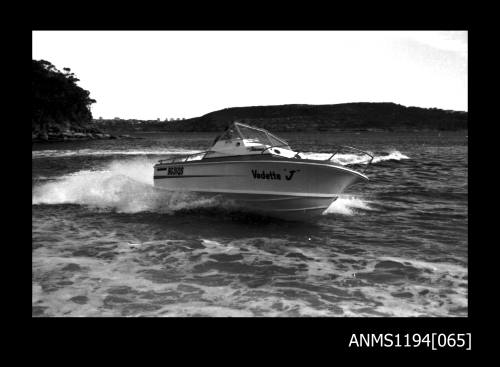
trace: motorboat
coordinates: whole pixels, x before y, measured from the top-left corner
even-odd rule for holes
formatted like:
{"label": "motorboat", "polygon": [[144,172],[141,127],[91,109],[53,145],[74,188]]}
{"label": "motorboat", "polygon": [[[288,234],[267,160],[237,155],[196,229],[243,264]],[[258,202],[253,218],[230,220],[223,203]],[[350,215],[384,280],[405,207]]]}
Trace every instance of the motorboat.
{"label": "motorboat", "polygon": [[[233,121],[221,135],[217,137],[208,150],[190,155],[161,160],[154,166],[154,185],[159,188],[177,192],[191,192],[212,197],[219,196],[244,210],[289,220],[300,220],[320,215],[351,185],[368,180],[364,173],[373,160],[373,156],[357,148],[342,146],[325,159],[310,159],[319,156],[293,150],[287,142],[264,129]],[[363,172],[358,172],[333,161],[336,155],[345,148],[370,156]]]}

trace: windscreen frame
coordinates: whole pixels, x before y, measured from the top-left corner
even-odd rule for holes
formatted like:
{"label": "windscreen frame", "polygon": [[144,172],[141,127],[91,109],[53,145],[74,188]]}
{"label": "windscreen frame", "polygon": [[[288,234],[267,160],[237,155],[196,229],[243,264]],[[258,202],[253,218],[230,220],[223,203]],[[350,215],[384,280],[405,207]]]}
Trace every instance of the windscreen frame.
{"label": "windscreen frame", "polygon": [[[262,143],[266,143],[267,145],[274,146],[279,146],[286,147],[289,149],[291,149],[288,142],[268,132],[267,130],[251,126],[237,122],[235,122],[234,125],[235,126],[238,133],[242,139],[248,139],[244,133],[240,130],[240,127],[242,127],[250,130],[257,131],[264,135],[266,137],[267,141],[263,142],[259,138],[258,140]],[[274,144],[273,140],[278,143],[279,144]]]}

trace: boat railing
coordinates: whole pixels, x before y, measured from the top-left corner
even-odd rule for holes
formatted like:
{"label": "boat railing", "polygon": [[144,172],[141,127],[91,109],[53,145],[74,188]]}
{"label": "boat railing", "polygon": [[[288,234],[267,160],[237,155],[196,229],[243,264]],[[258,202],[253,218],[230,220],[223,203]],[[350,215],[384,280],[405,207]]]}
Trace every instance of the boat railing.
{"label": "boat railing", "polygon": [[[167,159],[159,160],[158,163],[163,164],[184,163],[190,160],[191,157],[201,156],[200,160],[204,159],[208,153],[214,153],[210,150],[206,150],[208,151],[204,151],[180,157],[175,157]],[[371,164],[374,158],[374,156],[367,152],[357,148],[349,146],[340,146],[337,150],[326,159],[324,161],[330,162],[337,154],[344,150],[352,150],[361,153],[370,157],[368,162],[364,169],[361,173],[365,172]],[[283,145],[276,145],[274,146],[270,146],[262,150],[261,153],[262,154],[267,151],[274,148],[283,148]],[[306,152],[297,151],[294,158],[301,159],[305,159],[299,155]]]}
{"label": "boat railing", "polygon": [[371,164],[374,158],[375,157],[371,154],[363,150],[354,147],[348,146],[341,146],[325,161],[330,161],[339,153],[344,150],[351,150],[362,153],[365,155],[369,156],[370,158],[367,164],[364,169],[361,173],[365,174],[364,173],[368,168]]}
{"label": "boat railing", "polygon": [[[371,164],[374,158],[374,156],[367,152],[357,148],[349,146],[340,146],[337,150],[326,159],[322,161],[332,162],[330,161],[339,153],[344,150],[353,150],[357,152],[363,153],[365,155],[369,156],[370,158],[366,166],[362,172],[363,174]],[[279,148],[284,146],[282,145],[273,145],[275,146],[270,146],[266,148],[261,151],[261,154],[264,154],[265,152],[274,148]],[[305,154],[309,152],[297,151],[293,158],[298,159],[307,159],[302,157],[301,156],[300,154]]]}
{"label": "boat railing", "polygon": [[176,157],[165,159],[159,160],[158,163],[162,164],[183,163],[187,162],[190,158],[198,156],[202,156],[199,160],[204,159],[207,154],[213,152],[209,150],[208,151],[204,151],[180,157]]}

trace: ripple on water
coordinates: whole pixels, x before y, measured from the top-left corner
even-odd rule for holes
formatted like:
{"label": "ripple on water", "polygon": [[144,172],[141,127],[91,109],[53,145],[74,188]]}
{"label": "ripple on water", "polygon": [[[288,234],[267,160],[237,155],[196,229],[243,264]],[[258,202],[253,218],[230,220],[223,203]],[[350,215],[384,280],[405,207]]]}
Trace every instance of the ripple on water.
{"label": "ripple on water", "polygon": [[[63,241],[57,247],[45,242],[33,251],[34,281],[40,286],[33,299],[33,315],[117,315],[128,316],[151,315],[218,315],[224,313],[237,315],[286,316],[324,315],[329,316],[396,316],[443,315],[462,316],[467,313],[467,279],[466,264],[455,256],[433,256],[433,261],[415,260],[422,257],[416,249],[409,249],[407,255],[399,258],[384,256],[397,250],[354,243],[339,243],[337,238],[323,238],[318,235],[270,237],[228,238],[221,240],[196,238],[177,232],[156,230],[151,233],[142,232],[134,236],[125,236],[119,231],[102,235],[99,240],[89,239],[85,242]],[[165,233],[174,233],[171,239],[165,239]],[[452,292],[442,290],[447,287],[457,288]],[[442,247],[431,249],[438,254]]]}

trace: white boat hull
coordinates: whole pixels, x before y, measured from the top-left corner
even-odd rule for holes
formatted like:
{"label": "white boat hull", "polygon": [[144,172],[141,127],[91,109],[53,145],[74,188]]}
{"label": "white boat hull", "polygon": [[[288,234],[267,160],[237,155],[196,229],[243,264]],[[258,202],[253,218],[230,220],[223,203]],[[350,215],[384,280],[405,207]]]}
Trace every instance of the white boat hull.
{"label": "white boat hull", "polygon": [[172,191],[183,192],[194,192],[206,195],[220,195],[230,200],[237,206],[249,211],[286,219],[295,219],[299,220],[320,215],[329,207],[346,188],[357,182],[368,179],[367,177],[353,170],[320,161],[285,159],[273,159],[257,156],[256,158],[248,157],[240,158],[208,159],[200,161],[191,161],[180,163],[160,163],[155,166],[154,182],[156,187]]}

